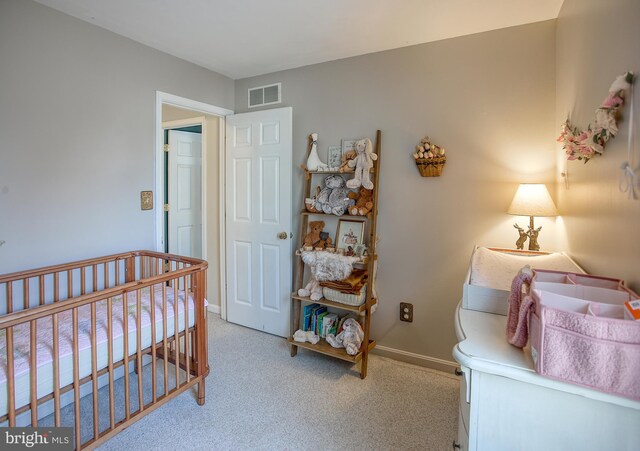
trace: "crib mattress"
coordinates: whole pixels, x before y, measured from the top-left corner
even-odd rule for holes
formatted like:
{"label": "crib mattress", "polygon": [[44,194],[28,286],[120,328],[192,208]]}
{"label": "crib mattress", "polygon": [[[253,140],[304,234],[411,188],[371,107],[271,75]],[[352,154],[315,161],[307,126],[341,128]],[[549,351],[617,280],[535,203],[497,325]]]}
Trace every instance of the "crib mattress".
{"label": "crib mattress", "polygon": [[[27,323],[14,327],[14,372],[16,409],[28,404],[30,400],[30,328]],[[53,330],[51,316],[37,321],[37,398],[53,393]],[[73,382],[73,334],[72,311],[66,311],[58,315],[59,341],[59,386],[63,387]],[[87,305],[78,309],[79,378],[91,375],[92,360],[91,343],[91,307]],[[107,300],[96,302],[96,314],[97,370],[108,367],[108,355]],[[123,296],[112,297],[113,363],[123,359],[124,351],[123,315],[124,311]],[[137,296],[135,291],[127,293],[126,305],[128,322],[128,356],[135,355],[137,348]],[[151,329],[151,303],[150,288],[141,290],[141,350],[148,347],[152,344]],[[6,330],[1,330],[0,338],[0,415],[7,414],[7,369]],[[159,343],[163,341],[162,285],[158,284],[154,288],[156,331],[155,342]],[[166,299],[167,339],[175,334],[174,305],[174,289],[167,287]],[[185,292],[178,290],[178,332],[185,330]],[[193,298],[189,293],[188,300],[188,323],[191,328],[195,323],[195,312]]]}

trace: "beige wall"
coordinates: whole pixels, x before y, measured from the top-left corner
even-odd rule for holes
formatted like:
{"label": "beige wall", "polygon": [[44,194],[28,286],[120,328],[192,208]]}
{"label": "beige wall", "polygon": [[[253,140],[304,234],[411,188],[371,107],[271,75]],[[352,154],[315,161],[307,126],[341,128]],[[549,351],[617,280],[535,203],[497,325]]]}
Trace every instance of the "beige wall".
{"label": "beige wall", "polygon": [[162,91],[226,108],[233,108],[234,81],[225,77],[31,1],[3,0],[0,4],[0,207],[0,240],[7,241],[0,249],[0,274],[20,270],[135,249],[155,249],[155,211],[140,211],[140,190],[154,190],[156,90]]}
{"label": "beige wall", "polygon": [[[456,341],[453,325],[454,309],[458,301],[473,244],[513,246],[518,234],[511,226],[517,218],[505,214],[519,181],[554,181],[555,167],[554,139],[556,128],[553,114],[555,86],[555,21],[548,21],[315,65],[236,81],[236,111],[247,111],[247,88],[282,81],[283,106],[293,106],[294,180],[294,213],[301,209],[303,176],[298,168],[306,159],[306,136],[312,132],[319,132],[319,148],[324,159],[328,145],[340,145],[340,138],[373,137],[377,128],[383,131],[379,211],[380,259],[378,289],[382,303],[374,316],[373,335],[381,345],[436,358],[451,360],[451,350]],[[417,141],[425,134],[447,149],[449,159],[442,178],[421,178],[410,155]],[[542,220],[541,244],[548,249],[555,248],[552,220]],[[399,322],[399,301],[413,302],[415,306],[414,323]]]}
{"label": "beige wall", "polygon": [[[570,189],[558,182],[558,197],[563,223],[559,225],[565,237],[566,246],[580,263],[590,272],[625,278],[635,290],[640,290],[640,241],[637,236],[640,229],[640,200],[630,201],[618,188],[619,165],[627,159],[627,145],[630,107],[627,101],[619,122],[620,133],[606,145],[605,154],[585,164],[576,161],[568,164]],[[606,96],[608,88],[615,77],[629,70],[640,75],[640,3],[636,0],[565,0],[557,21],[556,62],[556,135],[565,119],[570,113],[572,122],[583,127],[594,120],[594,111]],[[640,114],[635,117],[633,163],[637,168],[640,163],[640,139],[636,136],[640,130]],[[559,163],[557,171],[562,172],[566,163],[558,146]],[[640,113],[640,99],[636,80],[635,111]]]}
{"label": "beige wall", "polygon": [[219,293],[220,285],[220,244],[219,235],[220,231],[219,196],[219,152],[220,146],[219,137],[220,119],[215,116],[203,114],[169,105],[162,105],[162,121],[172,121],[205,116],[204,131],[203,135],[206,155],[205,161],[206,185],[206,192],[205,201],[203,206],[207,216],[206,241],[206,259],[209,265],[207,275],[207,298],[210,305],[220,305]]}

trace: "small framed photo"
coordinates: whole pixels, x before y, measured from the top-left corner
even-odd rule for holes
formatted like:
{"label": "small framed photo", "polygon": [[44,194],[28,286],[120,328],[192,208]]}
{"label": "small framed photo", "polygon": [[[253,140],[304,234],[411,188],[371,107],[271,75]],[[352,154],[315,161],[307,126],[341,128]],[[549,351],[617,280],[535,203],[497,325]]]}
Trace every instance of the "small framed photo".
{"label": "small framed photo", "polygon": [[328,146],[328,165],[330,169],[337,169],[341,166],[342,162],[342,150],[341,146]]}
{"label": "small framed photo", "polygon": [[354,255],[358,257],[362,258],[365,256],[366,250],[366,246],[363,244],[357,244],[354,248]]}
{"label": "small framed photo", "polygon": [[355,145],[359,139],[343,139],[341,140],[342,148],[342,152],[343,156],[346,152],[353,151],[355,150]]}
{"label": "small framed photo", "polygon": [[364,233],[365,229],[365,221],[359,221],[340,219],[338,225],[335,243],[337,249],[343,249],[348,254],[350,250],[350,255],[355,254],[355,246],[363,244]]}

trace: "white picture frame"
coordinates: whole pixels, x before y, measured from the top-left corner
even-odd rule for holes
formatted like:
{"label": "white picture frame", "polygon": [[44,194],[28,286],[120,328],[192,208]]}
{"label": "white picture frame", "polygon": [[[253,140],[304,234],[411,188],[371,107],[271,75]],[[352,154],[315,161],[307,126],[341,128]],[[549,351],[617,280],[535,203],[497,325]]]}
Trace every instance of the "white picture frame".
{"label": "white picture frame", "polygon": [[342,162],[342,146],[329,146],[327,153],[327,164],[331,170],[337,170],[341,166]]}
{"label": "white picture frame", "polygon": [[342,139],[341,141],[342,149],[342,153],[343,155],[348,152],[350,151],[354,151],[355,149],[356,142],[360,140],[356,138],[357,139]]}
{"label": "white picture frame", "polygon": [[358,244],[363,244],[364,240],[365,226],[365,222],[346,219],[340,219],[338,223],[335,242],[336,249],[342,249],[347,251],[351,248],[352,252]]}

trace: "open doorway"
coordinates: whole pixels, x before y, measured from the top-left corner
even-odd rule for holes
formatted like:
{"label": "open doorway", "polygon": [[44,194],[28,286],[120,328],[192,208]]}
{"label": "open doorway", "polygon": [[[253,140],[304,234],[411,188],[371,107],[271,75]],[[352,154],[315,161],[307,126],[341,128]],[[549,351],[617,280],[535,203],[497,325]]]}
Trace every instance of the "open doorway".
{"label": "open doorway", "polygon": [[224,119],[231,111],[172,95],[158,92],[156,106],[157,151],[156,156],[156,250],[208,260],[209,266],[207,277],[207,296],[210,311],[225,314],[220,308],[222,295],[220,263],[223,258],[220,222],[224,193],[220,168],[221,157],[224,149]]}
{"label": "open doorway", "polygon": [[[163,120],[164,148],[165,154],[163,171],[164,177],[164,225],[163,230],[164,252],[201,259],[206,253],[203,248],[203,170],[202,165],[203,153],[217,154],[217,145],[203,138],[203,128],[206,134],[206,118],[202,116],[173,119],[178,116],[193,116],[194,112],[173,107],[169,105],[163,105]],[[216,122],[218,118],[212,117],[207,119]],[[209,178],[209,182],[215,182]]]}

